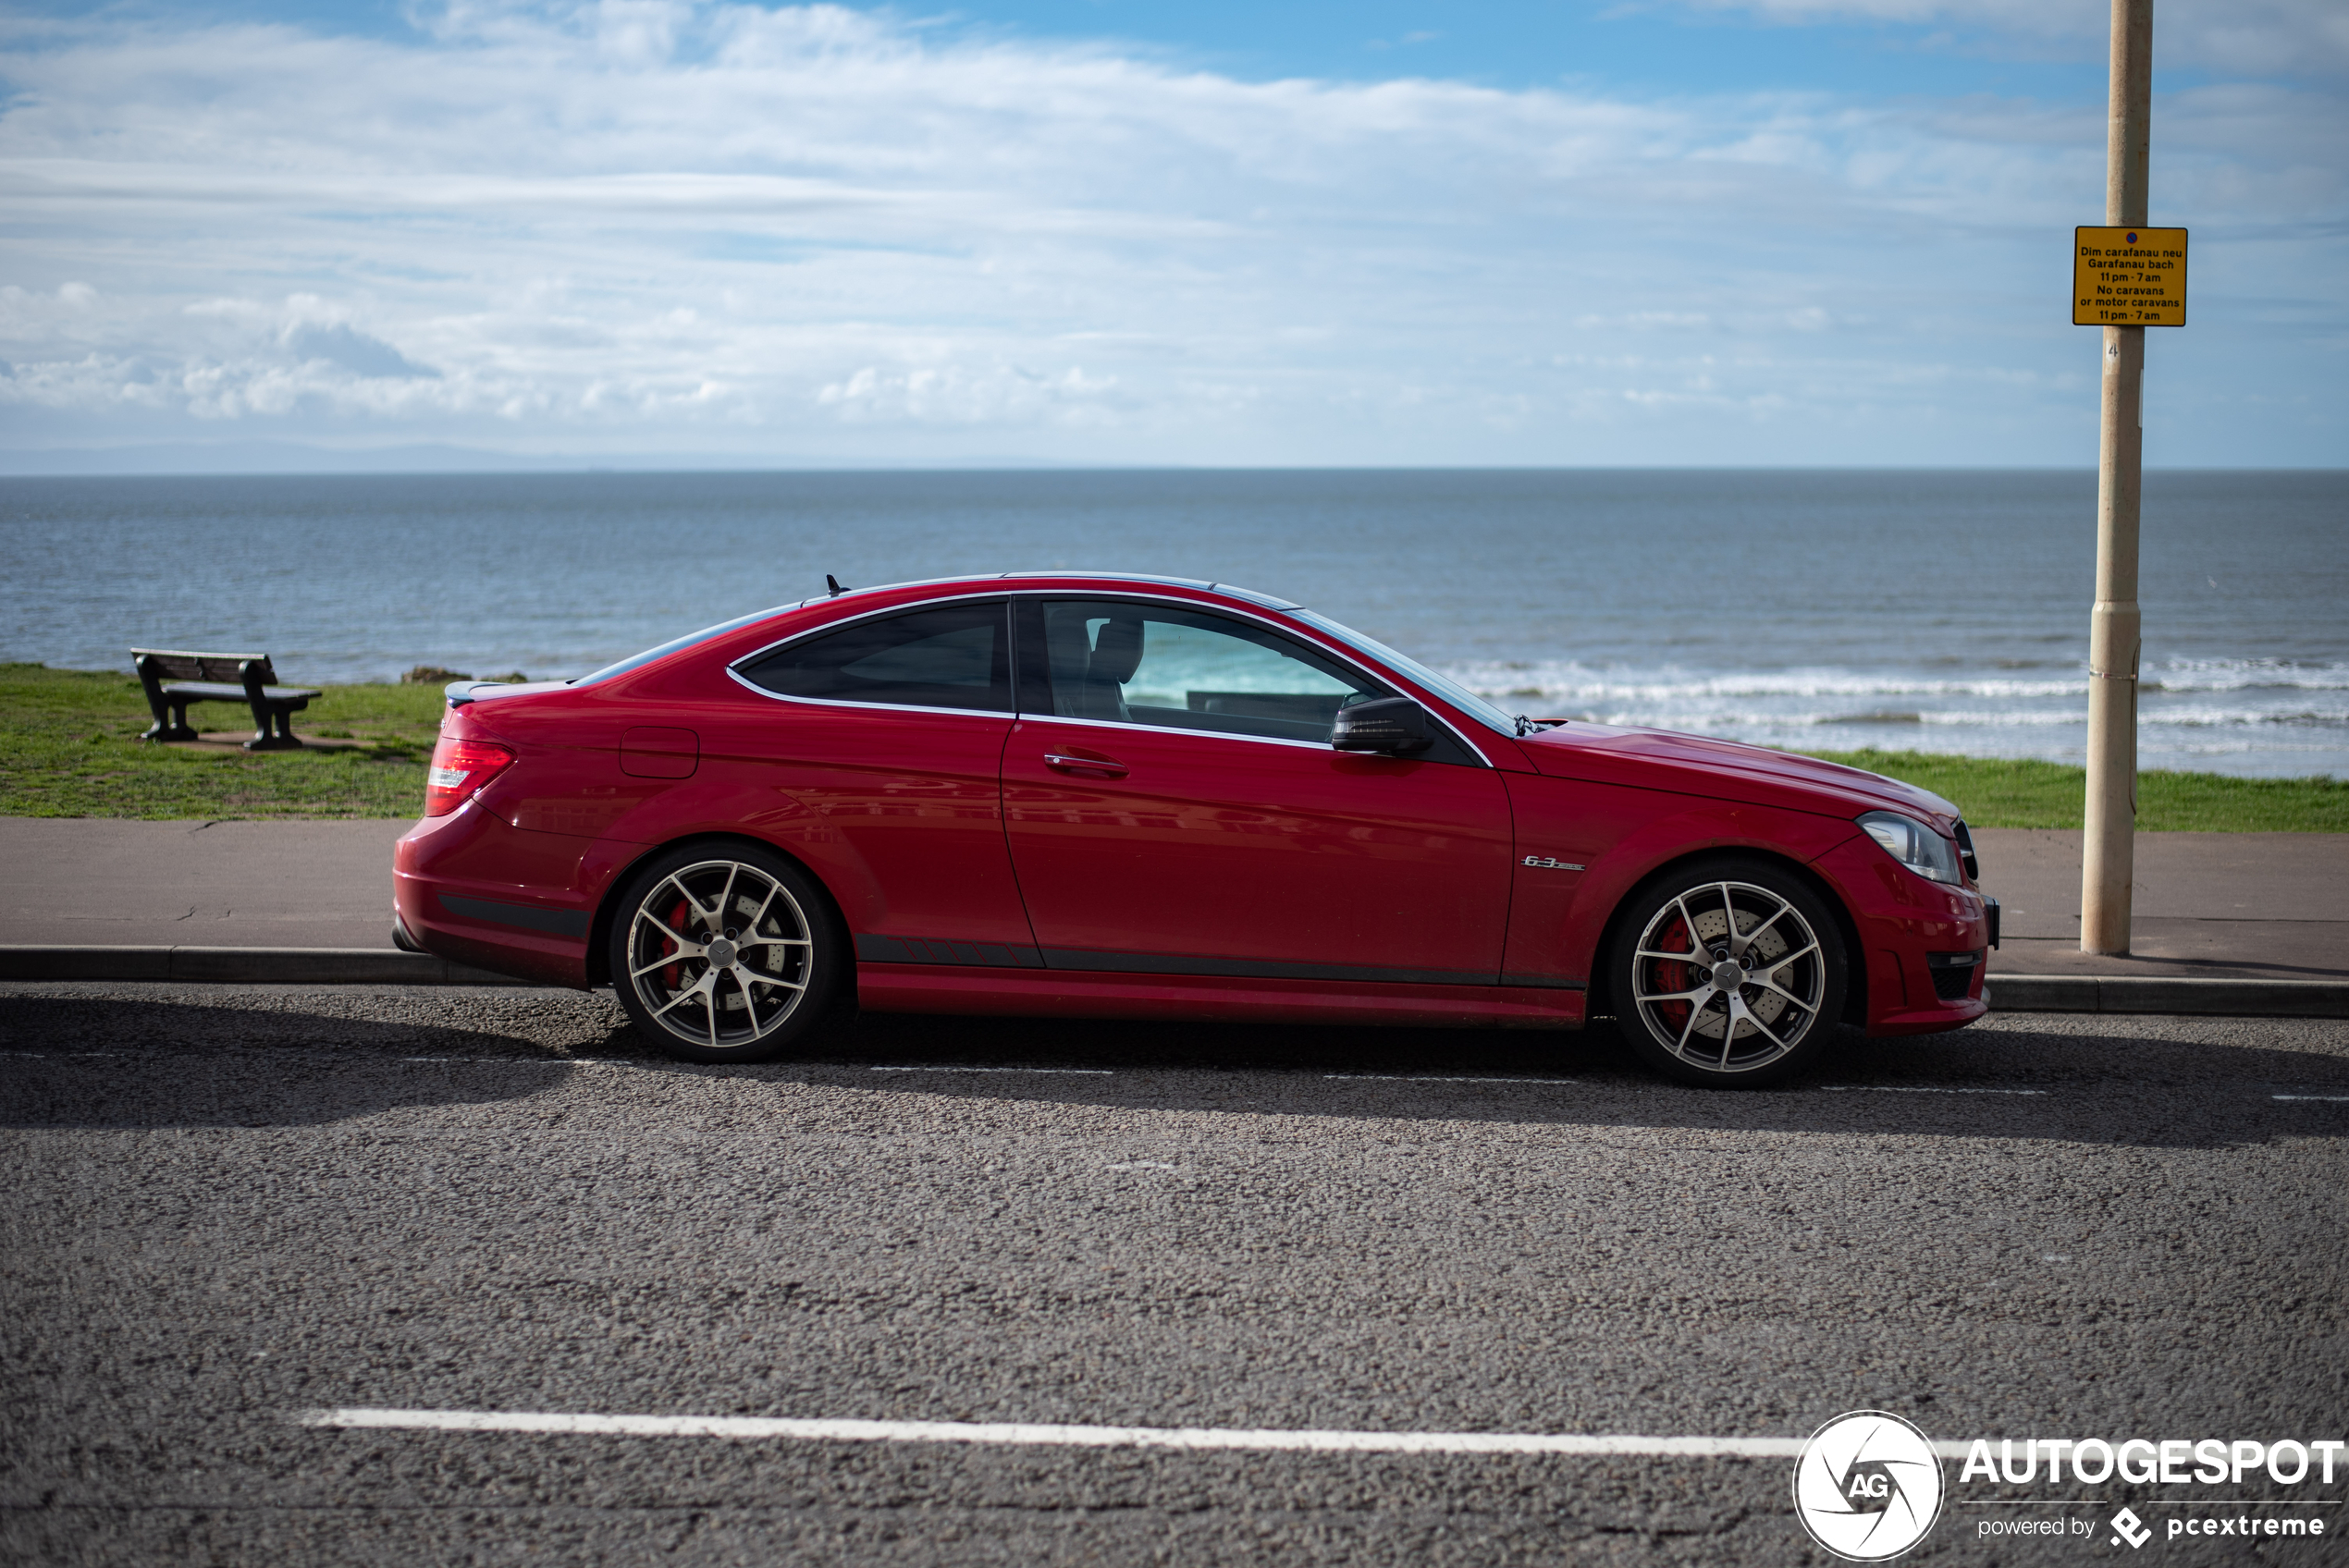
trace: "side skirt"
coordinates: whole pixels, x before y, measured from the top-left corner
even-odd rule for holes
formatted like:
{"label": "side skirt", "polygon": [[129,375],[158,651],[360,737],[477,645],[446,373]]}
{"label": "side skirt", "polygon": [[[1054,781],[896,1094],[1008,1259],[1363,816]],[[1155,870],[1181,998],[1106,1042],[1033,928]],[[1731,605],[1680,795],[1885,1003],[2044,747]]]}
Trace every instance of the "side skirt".
{"label": "side skirt", "polygon": [[1585,1020],[1582,991],[1513,986],[1320,981],[1052,971],[1036,969],[860,962],[857,972],[859,1007],[867,1011],[1317,1024],[1579,1029]]}

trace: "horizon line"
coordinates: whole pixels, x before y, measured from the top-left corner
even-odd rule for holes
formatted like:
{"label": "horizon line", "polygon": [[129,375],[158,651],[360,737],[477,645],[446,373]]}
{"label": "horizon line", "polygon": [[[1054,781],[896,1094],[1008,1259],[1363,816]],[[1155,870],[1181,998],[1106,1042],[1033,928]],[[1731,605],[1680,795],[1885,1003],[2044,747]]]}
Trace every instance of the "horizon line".
{"label": "horizon line", "polygon": [[[0,481],[64,479],[444,478],[670,475],[998,473],[1002,474],[1208,473],[1857,473],[2097,474],[2097,464],[1880,463],[1190,463],[1163,462],[1088,463],[1029,459],[1003,461],[741,463],[725,462],[569,463],[558,459],[446,467],[99,468],[91,466],[11,469],[0,452]],[[2146,473],[2349,474],[2349,464],[2147,464]]]}

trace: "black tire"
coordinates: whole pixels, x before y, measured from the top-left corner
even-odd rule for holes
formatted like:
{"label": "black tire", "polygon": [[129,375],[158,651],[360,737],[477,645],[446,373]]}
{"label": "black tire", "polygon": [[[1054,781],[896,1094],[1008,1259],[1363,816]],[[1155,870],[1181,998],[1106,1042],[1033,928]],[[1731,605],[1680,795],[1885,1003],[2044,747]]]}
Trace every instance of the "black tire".
{"label": "black tire", "polygon": [[1839,928],[1821,899],[1800,878],[1770,862],[1721,856],[1679,867],[1643,887],[1626,908],[1606,954],[1606,977],[1619,1032],[1646,1065],[1682,1082],[1710,1087],[1758,1087],[1784,1080],[1803,1069],[1825,1049],[1844,1004],[1848,962]]}
{"label": "black tire", "polygon": [[638,1030],[672,1057],[698,1062],[754,1062],[772,1059],[823,1026],[848,965],[846,944],[824,894],[808,876],[772,850],[737,842],[676,848],[655,856],[632,876],[614,909],[607,951],[614,991]]}

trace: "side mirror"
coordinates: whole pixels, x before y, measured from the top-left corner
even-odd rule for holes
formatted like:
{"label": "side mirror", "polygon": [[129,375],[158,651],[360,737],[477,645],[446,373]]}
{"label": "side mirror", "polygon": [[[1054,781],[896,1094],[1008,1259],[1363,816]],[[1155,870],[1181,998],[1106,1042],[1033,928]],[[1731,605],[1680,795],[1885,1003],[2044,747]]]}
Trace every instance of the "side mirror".
{"label": "side mirror", "polygon": [[1339,708],[1334,722],[1331,742],[1334,751],[1403,756],[1415,755],[1431,748],[1435,741],[1431,720],[1425,710],[1410,698],[1394,697],[1369,701]]}

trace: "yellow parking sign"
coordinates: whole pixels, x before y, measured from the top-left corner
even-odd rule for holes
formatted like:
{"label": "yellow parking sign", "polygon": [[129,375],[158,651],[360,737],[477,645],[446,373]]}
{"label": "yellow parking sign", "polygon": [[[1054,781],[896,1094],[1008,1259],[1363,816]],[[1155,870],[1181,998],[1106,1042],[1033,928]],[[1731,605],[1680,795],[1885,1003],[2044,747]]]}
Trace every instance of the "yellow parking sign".
{"label": "yellow parking sign", "polygon": [[2187,229],[2113,227],[2082,227],[2075,228],[2073,325],[2098,325],[2179,326],[2185,325]]}

